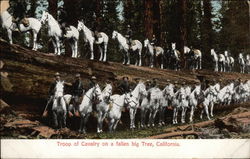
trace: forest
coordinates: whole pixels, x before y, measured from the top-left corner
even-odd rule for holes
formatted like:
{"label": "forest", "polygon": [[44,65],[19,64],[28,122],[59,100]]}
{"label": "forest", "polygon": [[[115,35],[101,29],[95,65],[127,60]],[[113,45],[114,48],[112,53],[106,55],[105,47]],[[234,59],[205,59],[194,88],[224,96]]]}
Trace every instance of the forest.
{"label": "forest", "polygon": [[[86,0],[27,0],[28,4],[27,11],[27,16],[32,17],[41,18],[42,11],[47,11],[56,18],[58,18],[58,7],[63,6],[69,16],[68,23],[76,27],[78,20],[83,20],[90,29],[94,20],[93,14],[95,14],[99,30],[106,33],[110,39],[108,46],[108,60],[120,62],[122,58],[120,53],[116,53],[119,50],[117,41],[112,40],[112,32],[115,30],[125,35],[127,25],[129,24],[133,31],[133,39],[137,39],[142,42],[147,38],[151,39],[153,34],[155,34],[159,45],[165,49],[169,48],[172,42],[176,42],[178,49],[183,53],[183,46],[186,46],[200,49],[203,55],[203,67],[210,68],[209,63],[212,59],[210,55],[210,49],[214,48],[217,53],[221,53],[227,50],[232,57],[237,58],[239,53],[250,54],[250,8],[250,2],[246,0],[238,1],[234,0],[171,0]],[[47,33],[46,27],[42,27],[39,41],[40,47],[40,51],[47,52],[52,52]],[[88,49],[80,35],[79,45],[81,57],[86,58]],[[16,33],[15,38],[16,43],[28,43],[27,40],[20,40],[25,37]],[[5,30],[1,29],[1,37],[6,38]],[[66,56],[71,56],[70,50],[66,47]]]}

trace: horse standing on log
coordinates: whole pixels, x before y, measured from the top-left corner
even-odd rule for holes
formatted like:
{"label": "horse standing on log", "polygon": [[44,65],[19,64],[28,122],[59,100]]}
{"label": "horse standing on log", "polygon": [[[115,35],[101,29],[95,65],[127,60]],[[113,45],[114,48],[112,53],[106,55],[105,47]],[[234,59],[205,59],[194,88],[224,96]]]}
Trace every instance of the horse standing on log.
{"label": "horse standing on log", "polygon": [[35,50],[35,52],[38,48],[37,40],[37,36],[39,32],[41,27],[41,23],[38,19],[34,18],[27,18],[28,24],[28,26],[23,25],[25,24],[20,24],[19,26],[14,22],[12,20],[13,18],[8,11],[4,11],[1,15],[1,18],[2,28],[6,29],[7,31],[9,42],[11,44],[13,44],[12,33],[13,31],[17,31],[18,30],[22,33],[24,33],[30,31],[32,32],[33,36],[33,46],[32,50]]}
{"label": "horse standing on log", "polygon": [[[54,53],[57,55],[61,55],[61,43],[60,45],[61,40],[63,37],[62,31],[59,24],[54,18],[54,17],[47,12],[43,11],[42,17],[40,21],[43,25],[46,22],[48,22],[48,36],[51,37],[54,48]],[[79,33],[77,29],[73,26],[70,26],[70,31],[67,31],[66,33],[66,37],[64,37],[68,40],[71,47],[72,52],[72,56],[73,58],[77,58],[78,56],[78,45]]]}
{"label": "horse standing on log", "polygon": [[163,48],[158,46],[154,48],[150,43],[148,39],[144,40],[144,46],[146,49],[145,57],[146,56],[150,57],[149,58],[150,67],[153,68],[154,66],[154,58],[157,59],[157,57],[160,57],[161,60],[159,61],[161,61],[160,66],[161,69],[163,69],[163,58],[164,52]]}
{"label": "horse standing on log", "polygon": [[96,42],[95,40],[94,33],[85,25],[83,21],[78,21],[78,27],[77,25],[78,31],[83,31],[84,38],[84,42],[89,44],[91,55],[90,59],[93,60],[94,60],[94,44],[97,44],[100,52],[100,56],[99,61],[101,61],[106,62],[107,58],[107,50],[109,38],[106,33],[102,32],[99,32],[97,36],[98,40]]}
{"label": "horse standing on log", "polygon": [[238,60],[240,67],[240,73],[245,73],[245,64],[246,66],[245,60],[242,54],[243,53],[240,53],[238,59]]}
{"label": "horse standing on log", "polygon": [[141,66],[142,63],[141,62],[142,43],[138,40],[134,40],[133,39],[131,48],[129,48],[128,41],[125,37],[116,31],[113,31],[112,35],[112,39],[117,39],[117,42],[118,40],[120,50],[124,51],[123,52],[123,64],[127,64],[130,65],[130,51],[136,52],[136,58],[137,56],[135,64],[137,66]]}

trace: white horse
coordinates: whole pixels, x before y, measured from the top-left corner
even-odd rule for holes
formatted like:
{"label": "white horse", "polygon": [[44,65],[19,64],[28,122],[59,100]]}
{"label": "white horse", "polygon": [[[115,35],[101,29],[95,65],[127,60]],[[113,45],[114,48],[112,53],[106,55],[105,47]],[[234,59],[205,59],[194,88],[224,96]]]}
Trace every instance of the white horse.
{"label": "white horse", "polygon": [[221,72],[225,72],[225,56],[223,54],[219,54],[218,57],[218,63],[219,71]]}
{"label": "white horse", "polygon": [[122,111],[124,108],[125,104],[131,103],[131,100],[129,92],[128,94],[119,95],[117,94],[111,96],[111,108],[108,112],[109,126],[109,131],[111,132],[116,130],[117,125],[119,122],[121,118],[122,112]]}
{"label": "white horse", "polygon": [[[141,66],[141,57],[142,47],[142,43],[138,40],[134,40],[132,41],[132,45],[130,49],[129,50],[129,46],[126,38],[122,35],[116,31],[113,31],[112,35],[112,39],[117,39],[119,43],[119,48],[124,51],[123,54],[123,64],[128,64],[129,66],[130,62],[130,51],[131,49],[134,53],[136,50],[137,54],[136,56],[139,58],[136,58],[135,66],[136,65]],[[127,61],[126,63],[126,59],[127,57]]]}
{"label": "white horse", "polygon": [[159,94],[162,96],[160,100],[159,115],[159,126],[164,125],[165,125],[165,111],[168,105],[169,107],[170,105],[171,96],[173,95],[173,87],[175,87],[171,84],[169,84],[163,89],[162,94]]}
{"label": "white horse", "polygon": [[185,88],[184,86],[185,92],[182,92],[181,90],[179,97],[180,97],[179,101],[180,99],[181,109],[182,107],[181,122],[184,123],[185,123],[186,113],[187,109],[189,106],[189,100],[188,100],[191,93],[191,88],[189,86],[185,86]]}
{"label": "white horse", "polygon": [[225,69],[227,72],[231,72],[233,68],[234,64],[234,58],[233,57],[228,55],[228,51],[226,51],[224,52],[225,60]]}
{"label": "white horse", "polygon": [[149,118],[148,127],[152,126],[153,127],[156,125],[154,124],[156,115],[159,110],[160,106],[160,101],[162,97],[162,91],[158,88],[154,87],[149,90],[150,94],[149,109]]}
{"label": "white horse", "polygon": [[177,70],[175,71],[179,70],[180,64],[180,53],[176,48],[176,43],[171,43],[171,50],[169,50],[169,54],[170,62],[169,64],[171,69],[172,66],[172,69]]}
{"label": "white horse", "polygon": [[65,101],[63,97],[64,89],[64,82],[62,81],[58,81],[56,84],[55,89],[55,93],[53,101],[52,109],[54,125],[55,128],[62,128],[66,126],[66,116],[67,112],[66,105]]}
{"label": "white horse", "polygon": [[1,19],[2,27],[7,30],[9,42],[11,44],[13,44],[12,35],[12,31],[16,31],[18,28],[22,33],[26,32],[31,31],[33,35],[33,46],[32,50],[37,50],[38,48],[37,40],[37,36],[40,30],[41,26],[41,25],[40,21],[34,18],[27,18],[29,25],[27,27],[22,24],[18,25],[12,21],[13,18],[8,11],[4,11],[1,15]]}
{"label": "white horse", "polygon": [[149,59],[150,63],[150,66],[151,68],[154,67],[154,57],[156,60],[158,56],[159,57],[161,58],[161,62],[160,66],[162,70],[163,68],[163,58],[164,52],[163,48],[158,46],[154,48],[150,43],[151,42],[147,39],[145,40],[144,41],[144,46],[147,50],[146,51],[146,55],[148,55],[150,60]]}
{"label": "white horse", "polygon": [[245,61],[247,73],[250,73],[250,55],[248,53],[246,56],[246,63]]}
{"label": "white horse", "polygon": [[178,94],[179,91],[177,91],[177,93],[176,91],[172,97],[172,101],[173,113],[173,121],[172,119],[173,124],[178,124],[178,112],[181,108],[180,104],[181,106],[180,101],[178,96],[179,92]]}
{"label": "white horse", "polygon": [[218,69],[218,56],[214,50],[215,49],[211,49],[211,51],[210,51],[213,58],[214,63],[215,63],[214,67],[214,71],[216,71],[217,73]]}
{"label": "white horse", "polygon": [[103,122],[107,115],[110,108],[109,106],[110,98],[112,94],[112,88],[111,84],[106,84],[106,86],[102,92],[101,91],[99,86],[96,88],[98,103],[96,106],[97,112],[97,133],[99,133],[103,132],[102,127],[103,129]]}
{"label": "white horse", "polygon": [[[214,101],[215,98],[213,98],[217,95],[217,91],[216,91],[214,86],[209,86],[204,92],[205,98],[202,104],[203,106],[203,110],[201,112],[200,117],[202,120],[203,116],[204,111],[205,111],[207,116],[208,120],[211,120],[210,116],[213,117],[213,113]],[[210,114],[209,111],[209,107],[210,109]]]}
{"label": "white horse", "polygon": [[184,46],[184,56],[185,54],[190,62],[190,68],[193,69],[201,69],[202,67],[202,54],[200,50],[198,49],[192,49],[192,50],[186,46]]}
{"label": "white horse", "polygon": [[[51,37],[54,48],[54,53],[57,55],[61,55],[61,46],[60,41],[63,36],[62,33],[62,31],[59,24],[54,18],[54,17],[47,12],[43,11],[41,20],[40,20],[43,25],[46,22],[48,22],[48,36]],[[78,56],[78,45],[79,33],[77,29],[74,26],[70,26],[70,31],[67,31],[66,36],[66,37],[70,44],[72,52],[72,56],[73,58],[77,58]]]}
{"label": "white horse", "polygon": [[191,108],[190,115],[190,119],[189,117],[190,122],[193,122],[193,119],[194,111],[198,104],[199,104],[198,101],[201,94],[201,85],[196,85],[194,90],[192,92],[189,97],[189,105]]}
{"label": "white horse", "polygon": [[97,84],[92,88],[91,88],[87,91],[83,97],[83,99],[80,105],[79,106],[79,111],[81,120],[80,121],[80,125],[79,132],[82,133],[86,133],[86,126],[88,119],[90,115],[93,110],[92,105],[93,105],[93,101],[94,97],[96,97],[99,93],[97,89],[100,86]]}
{"label": "white horse", "polygon": [[99,32],[97,36],[98,40],[96,42],[95,40],[94,33],[86,26],[85,25],[83,21],[78,21],[78,27],[77,27],[79,31],[83,31],[84,38],[84,42],[89,44],[91,55],[90,59],[93,60],[94,58],[94,44],[98,44],[98,47],[100,52],[100,56],[99,61],[101,61],[106,62],[107,58],[107,49],[109,38],[106,33],[102,32]]}
{"label": "white horse", "polygon": [[146,92],[146,87],[143,82],[140,81],[131,93],[131,101],[132,102],[128,103],[129,112],[130,116],[130,129],[134,129],[135,127],[135,118],[137,110],[138,106],[139,108],[139,103],[140,99],[141,99],[146,95],[147,91]]}
{"label": "white horse", "polygon": [[242,53],[240,53],[238,59],[238,60],[240,67],[240,73],[245,73],[245,61],[243,56]]}

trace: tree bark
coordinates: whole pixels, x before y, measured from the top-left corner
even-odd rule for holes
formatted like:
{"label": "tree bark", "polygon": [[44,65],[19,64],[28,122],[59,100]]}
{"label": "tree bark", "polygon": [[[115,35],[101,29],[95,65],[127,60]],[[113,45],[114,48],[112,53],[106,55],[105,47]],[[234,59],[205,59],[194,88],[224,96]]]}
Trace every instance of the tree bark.
{"label": "tree bark", "polygon": [[144,0],[144,2],[145,12],[144,10],[145,17],[144,21],[145,25],[145,34],[146,38],[147,38],[151,39],[153,34],[153,10],[152,12],[153,4],[153,0]]}
{"label": "tree bark", "polygon": [[58,7],[57,3],[58,5],[58,0],[48,0],[49,5],[48,6],[48,10],[51,15],[56,19],[57,19],[57,11]]}
{"label": "tree bark", "polygon": [[185,64],[184,57],[184,47],[186,44],[186,7],[187,1],[185,0],[178,0],[178,6],[177,4],[178,14],[179,24],[178,28],[179,36],[177,44],[177,48],[180,50],[181,54],[181,67],[183,68]]}
{"label": "tree bark", "polygon": [[204,17],[203,23],[204,29],[203,36],[204,34],[204,50],[205,54],[208,54],[212,45],[212,24],[211,20],[212,16],[212,10],[211,1],[209,0],[203,0]]}

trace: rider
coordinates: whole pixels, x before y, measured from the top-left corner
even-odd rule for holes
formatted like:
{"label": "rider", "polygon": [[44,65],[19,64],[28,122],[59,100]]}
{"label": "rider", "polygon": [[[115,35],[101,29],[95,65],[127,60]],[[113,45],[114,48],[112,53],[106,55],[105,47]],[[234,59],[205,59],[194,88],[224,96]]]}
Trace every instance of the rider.
{"label": "rider", "polygon": [[47,107],[51,107],[50,104],[52,101],[54,97],[54,92],[57,82],[60,82],[61,81],[61,77],[60,73],[56,72],[54,76],[55,76],[55,78],[53,82],[51,84],[49,90],[49,97],[47,103],[47,104],[43,113],[44,118],[46,115],[47,117],[47,114],[48,110],[52,109]]}
{"label": "rider", "polygon": [[151,39],[150,43],[153,47],[154,57],[155,55],[156,49],[155,51],[156,47],[157,41],[155,34],[153,34],[152,41]]}
{"label": "rider", "polygon": [[129,49],[130,49],[132,45],[131,46],[132,42],[132,30],[130,26],[131,25],[127,25],[127,28],[125,37],[127,38],[128,42]]}
{"label": "rider", "polygon": [[68,22],[68,20],[69,18],[67,13],[63,7],[62,5],[58,10],[59,10],[59,17],[58,21],[61,27],[63,36],[66,37],[67,34],[66,34],[70,29]]}
{"label": "rider", "polygon": [[153,78],[153,79],[151,83],[151,88],[156,87],[158,86],[157,82],[157,78]]}
{"label": "rider", "polygon": [[78,116],[79,116],[79,110],[78,105],[79,107],[79,101],[80,97],[82,97],[85,91],[83,85],[82,80],[81,82],[81,77],[79,73],[77,73],[75,77],[76,77],[76,78],[73,84],[72,85],[72,99],[73,105],[75,109],[75,115]]}
{"label": "rider", "polygon": [[[13,15],[13,22],[14,22],[18,25],[21,23],[19,22],[23,22],[23,23],[27,28],[28,23],[23,20],[24,19],[26,15],[27,3],[25,0],[12,0],[9,2],[10,6],[8,9],[8,12]],[[20,29],[19,26],[18,28]]]}
{"label": "rider", "polygon": [[98,25],[99,27],[97,20],[96,14],[94,12],[93,17],[92,26],[92,30],[94,34],[95,41],[99,40],[98,39]]}
{"label": "rider", "polygon": [[96,83],[96,79],[98,79],[94,76],[93,75],[90,79],[89,86],[88,84],[88,89],[90,89],[94,87],[95,87]]}
{"label": "rider", "polygon": [[130,92],[130,86],[128,81],[128,77],[126,76],[125,75],[122,79],[122,81],[118,86],[118,88],[121,92],[121,94],[126,94]]}

